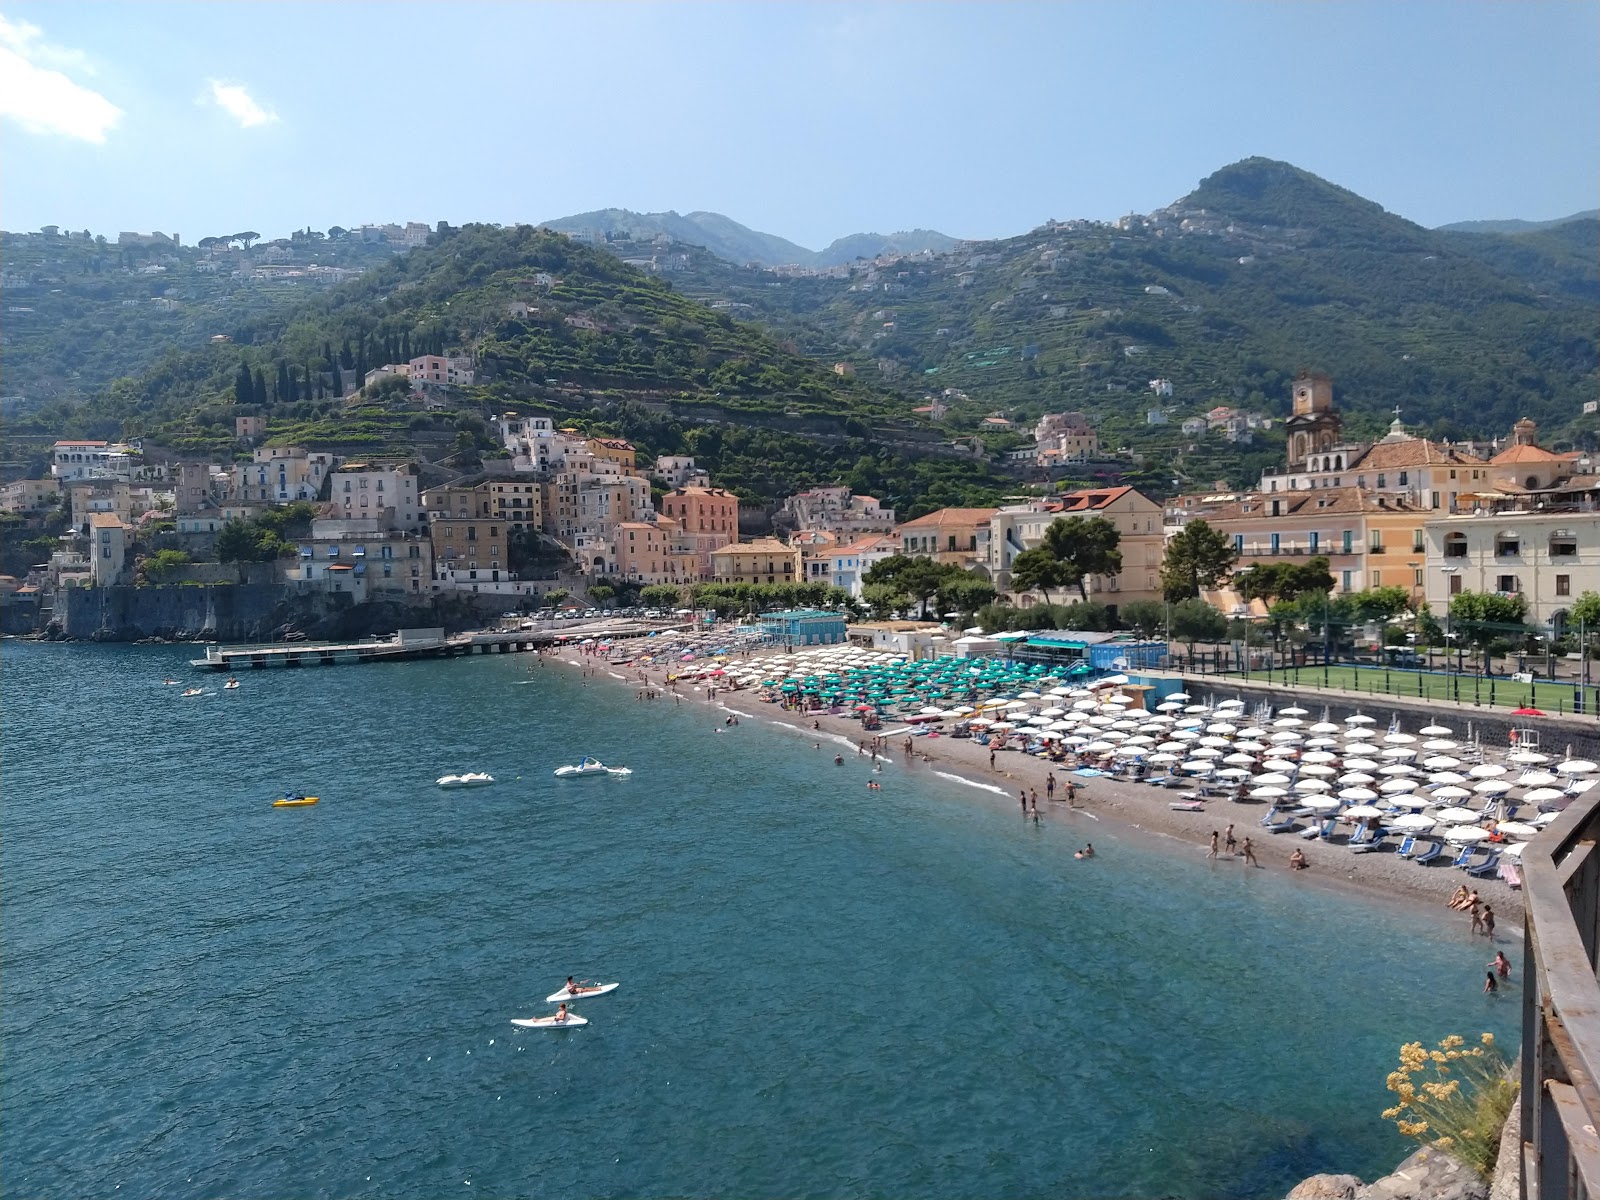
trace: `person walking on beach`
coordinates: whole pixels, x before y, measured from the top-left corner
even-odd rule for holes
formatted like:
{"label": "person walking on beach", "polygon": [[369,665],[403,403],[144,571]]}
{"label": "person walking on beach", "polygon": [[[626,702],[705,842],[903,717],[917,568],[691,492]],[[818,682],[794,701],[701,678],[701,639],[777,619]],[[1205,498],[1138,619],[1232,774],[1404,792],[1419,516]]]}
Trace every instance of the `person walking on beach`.
{"label": "person walking on beach", "polygon": [[1019,790],[1019,799],[1023,813],[1026,815],[1028,808],[1027,794],[1025,790]]}
{"label": "person walking on beach", "polygon": [[1501,979],[1509,979],[1511,971],[1511,964],[1502,951],[1497,951],[1494,960],[1489,966]]}
{"label": "person walking on beach", "polygon": [[1482,917],[1482,923],[1485,935],[1493,942],[1495,933],[1495,918],[1492,906],[1485,905]]}
{"label": "person walking on beach", "polygon": [[1070,807],[1076,807],[1077,786],[1075,782],[1069,779],[1066,784],[1067,799]]}
{"label": "person walking on beach", "polygon": [[1037,789],[1029,787],[1029,797],[1031,810],[1035,813],[1038,813],[1037,798]]}
{"label": "person walking on beach", "polygon": [[1212,831],[1210,837],[1209,848],[1206,857],[1209,859],[1216,859],[1218,856],[1220,834],[1216,831]]}
{"label": "person walking on beach", "polygon": [[1047,801],[1053,801],[1055,789],[1055,777],[1053,771],[1047,773],[1046,786],[1046,791]]}
{"label": "person walking on beach", "polygon": [[1224,835],[1224,846],[1227,852],[1232,856],[1236,853],[1237,844],[1237,840],[1234,833],[1234,826],[1230,823],[1226,828]]}
{"label": "person walking on beach", "polygon": [[995,749],[991,747],[989,751],[989,767],[992,771],[995,767],[996,753]]}
{"label": "person walking on beach", "polygon": [[1243,839],[1241,848],[1244,859],[1246,863],[1259,868],[1260,865],[1255,856],[1251,840],[1248,836]]}

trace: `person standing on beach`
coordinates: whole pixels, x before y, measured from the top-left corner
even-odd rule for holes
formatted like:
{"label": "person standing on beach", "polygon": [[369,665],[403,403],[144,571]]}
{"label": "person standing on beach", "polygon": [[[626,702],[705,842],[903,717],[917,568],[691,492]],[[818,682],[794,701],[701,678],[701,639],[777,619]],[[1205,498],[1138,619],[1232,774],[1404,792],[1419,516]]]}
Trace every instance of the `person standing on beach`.
{"label": "person standing on beach", "polygon": [[1075,782],[1069,779],[1066,785],[1067,796],[1069,807],[1076,807],[1077,786]]}
{"label": "person standing on beach", "polygon": [[1028,800],[1026,790],[1019,790],[1019,799],[1021,804],[1022,812],[1026,815],[1028,808]]}
{"label": "person standing on beach", "polygon": [[1255,856],[1251,840],[1248,836],[1243,839],[1241,848],[1244,859],[1247,864],[1254,866],[1259,867],[1260,865]]}
{"label": "person standing on beach", "polygon": [[1485,905],[1482,917],[1482,924],[1485,935],[1493,942],[1495,933],[1495,918],[1493,908],[1489,905]]}
{"label": "person standing on beach", "polygon": [[1236,852],[1237,844],[1237,840],[1234,833],[1234,827],[1231,822],[1226,828],[1224,835],[1224,846],[1226,850],[1232,857]]}
{"label": "person standing on beach", "polygon": [[1476,934],[1482,932],[1484,925],[1484,921],[1482,911],[1477,901],[1475,900],[1468,911],[1471,918],[1471,933]]}
{"label": "person standing on beach", "polygon": [[1054,800],[1055,782],[1055,777],[1053,771],[1047,773],[1046,786],[1046,791],[1047,801]]}
{"label": "person standing on beach", "polygon": [[1037,798],[1037,789],[1029,787],[1029,797],[1031,810],[1035,813],[1038,813]]}
{"label": "person standing on beach", "polygon": [[992,771],[995,767],[996,753],[995,749],[991,747],[989,751],[989,766]]}
{"label": "person standing on beach", "polygon": [[1211,831],[1209,847],[1206,857],[1209,859],[1216,859],[1218,856],[1220,834],[1216,831]]}

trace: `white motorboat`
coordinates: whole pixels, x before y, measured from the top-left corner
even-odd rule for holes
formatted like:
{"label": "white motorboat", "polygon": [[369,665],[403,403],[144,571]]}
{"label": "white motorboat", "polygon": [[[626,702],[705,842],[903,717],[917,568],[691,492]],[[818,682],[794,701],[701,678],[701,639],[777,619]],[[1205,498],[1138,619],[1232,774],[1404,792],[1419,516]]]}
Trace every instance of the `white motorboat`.
{"label": "white motorboat", "polygon": [[442,788],[459,788],[490,785],[495,782],[494,777],[487,773],[467,773],[458,775],[454,774],[441,777],[436,781],[437,785]]}
{"label": "white motorboat", "polygon": [[556,769],[554,773],[557,778],[569,778],[604,775],[617,776],[631,775],[631,769],[625,767],[617,768],[607,767],[594,758],[586,756],[579,764],[562,766]]}

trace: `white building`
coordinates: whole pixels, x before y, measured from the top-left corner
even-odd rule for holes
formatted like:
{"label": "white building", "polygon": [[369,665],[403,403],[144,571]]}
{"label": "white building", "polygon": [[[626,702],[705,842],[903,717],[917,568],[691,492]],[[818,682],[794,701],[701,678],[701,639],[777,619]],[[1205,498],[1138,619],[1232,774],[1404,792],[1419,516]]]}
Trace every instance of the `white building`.
{"label": "white building", "polygon": [[125,568],[128,546],[126,525],[113,513],[96,512],[88,517],[91,561],[90,567],[91,579],[95,586],[110,586],[120,582]]}
{"label": "white building", "polygon": [[654,474],[673,487],[696,486],[709,486],[709,473],[696,467],[694,458],[690,456],[664,455],[657,457]]}
{"label": "white building", "polygon": [[849,488],[839,486],[815,488],[796,494],[785,501],[782,510],[794,523],[798,530],[826,530],[842,537],[854,537],[867,534],[886,534],[893,530],[896,523],[894,510],[881,505],[876,497],[853,494]]}
{"label": "white building", "polygon": [[431,589],[433,557],[429,537],[390,530],[379,517],[318,519],[312,522],[310,537],[299,540],[297,556],[285,566],[286,581],[352,593],[358,602],[375,592],[420,594]]}
{"label": "white building", "polygon": [[410,379],[414,388],[430,385],[437,386],[469,386],[475,382],[474,364],[470,356],[453,356],[425,355],[411,359],[408,364]]}
{"label": "white building", "polygon": [[421,499],[418,468],[415,463],[347,462],[331,473],[330,498],[339,517],[346,519],[374,518],[380,521],[384,529],[414,533],[424,532],[426,522]]}
{"label": "white building", "polygon": [[251,462],[238,464],[234,471],[234,499],[248,503],[282,504],[316,500],[327,475],[337,462],[337,456],[326,452],[311,452],[303,447],[261,447],[254,450]]}
{"label": "white building", "polygon": [[65,481],[98,478],[112,478],[132,480],[142,465],[142,457],[137,450],[125,444],[108,442],[101,440],[62,440],[55,443],[53,449],[52,474],[57,480]]}

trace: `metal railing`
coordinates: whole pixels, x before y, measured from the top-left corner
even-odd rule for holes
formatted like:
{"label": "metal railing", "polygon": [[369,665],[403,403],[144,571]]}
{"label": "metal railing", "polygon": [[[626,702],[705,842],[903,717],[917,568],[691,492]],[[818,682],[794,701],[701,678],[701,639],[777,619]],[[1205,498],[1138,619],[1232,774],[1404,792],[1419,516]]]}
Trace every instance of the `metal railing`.
{"label": "metal railing", "polygon": [[1521,1194],[1524,1200],[1583,1200],[1600,1194],[1600,1000],[1600,848],[1600,795],[1576,799],[1539,839],[1529,844],[1524,856],[1526,930],[1522,1046],[1521,1131]]}

